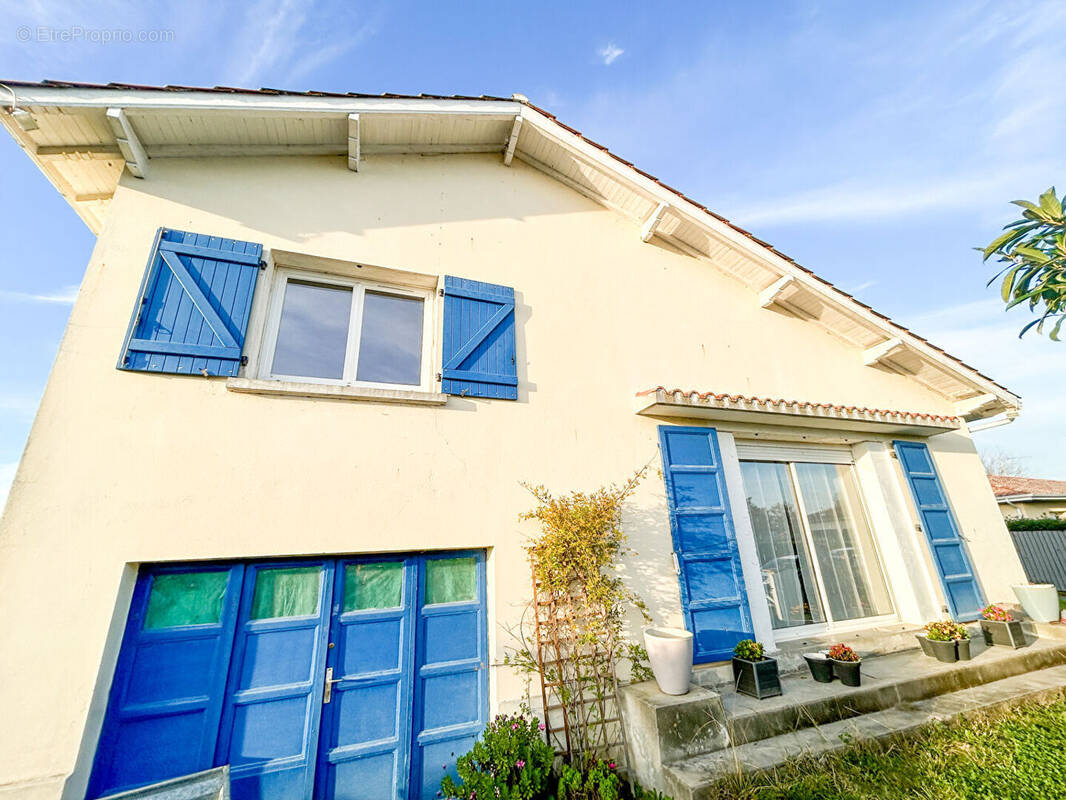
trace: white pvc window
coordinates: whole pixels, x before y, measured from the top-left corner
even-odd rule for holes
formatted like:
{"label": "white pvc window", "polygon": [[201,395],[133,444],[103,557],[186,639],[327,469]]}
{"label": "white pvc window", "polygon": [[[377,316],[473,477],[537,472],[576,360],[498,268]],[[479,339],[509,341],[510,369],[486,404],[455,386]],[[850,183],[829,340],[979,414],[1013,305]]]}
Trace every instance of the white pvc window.
{"label": "white pvc window", "polygon": [[269,312],[260,372],[261,378],[382,388],[429,389],[431,362],[426,349],[431,339],[432,302],[428,291],[363,282],[331,276],[279,270]]}
{"label": "white pvc window", "polygon": [[836,463],[741,461],[741,468],[762,578],[774,629],[831,627],[835,624],[890,616],[894,609],[873,536],[864,512],[853,466]]}

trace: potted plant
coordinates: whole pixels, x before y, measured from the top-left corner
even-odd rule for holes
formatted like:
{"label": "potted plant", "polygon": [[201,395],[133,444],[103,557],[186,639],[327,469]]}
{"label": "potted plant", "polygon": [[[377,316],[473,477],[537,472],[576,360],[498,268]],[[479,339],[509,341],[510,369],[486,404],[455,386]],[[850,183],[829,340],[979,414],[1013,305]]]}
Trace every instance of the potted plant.
{"label": "potted plant", "polygon": [[925,634],[934,655],[938,660],[944,663],[953,663],[958,660],[958,649],[957,642],[959,638],[958,625],[952,621],[934,621],[925,626]]}
{"label": "potted plant", "polygon": [[668,695],[684,695],[689,691],[693,660],[693,634],[685,629],[662,627],[649,627],[644,630],[645,647],[653,674],[660,690]]}
{"label": "potted plant", "polygon": [[841,642],[832,646],[827,653],[827,657],[832,663],[833,673],[845,686],[857,687],[861,685],[861,657],[849,646]]}
{"label": "potted plant", "polygon": [[981,630],[987,646],[1004,646],[1016,649],[1024,646],[1025,642],[1021,621],[1013,619],[1010,613],[998,605],[990,605],[982,610]]}
{"label": "potted plant", "polygon": [[781,695],[782,691],[778,673],[778,665],[776,659],[765,656],[764,645],[752,640],[744,639],[735,646],[732,662],[732,667],[736,691],[759,699]]}
{"label": "potted plant", "polygon": [[826,653],[822,652],[815,652],[813,653],[805,653],[803,656],[810,670],[812,677],[816,682],[829,683],[833,680],[833,666],[832,662],[828,660]]}
{"label": "potted plant", "polygon": [[955,629],[955,638],[958,660],[965,661],[971,660],[971,650],[970,646],[971,634],[969,629],[965,626],[958,623],[954,623]]}
{"label": "potted plant", "polygon": [[924,627],[923,630],[915,634],[924,655],[931,657],[935,657],[935,652]]}

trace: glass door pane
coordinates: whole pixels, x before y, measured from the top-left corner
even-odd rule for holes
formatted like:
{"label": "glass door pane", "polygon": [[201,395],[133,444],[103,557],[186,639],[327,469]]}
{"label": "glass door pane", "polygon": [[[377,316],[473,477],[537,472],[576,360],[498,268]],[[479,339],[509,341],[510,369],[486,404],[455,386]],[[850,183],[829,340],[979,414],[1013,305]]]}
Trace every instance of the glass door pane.
{"label": "glass door pane", "polygon": [[740,462],[747,496],[748,509],[754,532],[764,589],[769,603],[773,628],[784,628],[824,622],[825,616],[816,587],[815,576],[808,547],[803,532],[787,465],[773,462]]}
{"label": "glass door pane", "polygon": [[844,465],[797,463],[795,467],[800,495],[829,608],[829,615],[834,620],[846,620],[890,614],[893,608],[872,535],[863,513],[852,469]]}

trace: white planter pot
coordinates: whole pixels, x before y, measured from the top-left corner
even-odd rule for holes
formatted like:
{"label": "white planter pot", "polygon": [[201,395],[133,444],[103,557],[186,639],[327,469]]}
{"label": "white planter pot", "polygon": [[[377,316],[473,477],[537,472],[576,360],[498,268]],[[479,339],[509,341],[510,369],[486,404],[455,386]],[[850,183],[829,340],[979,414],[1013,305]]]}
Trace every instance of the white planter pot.
{"label": "white planter pot", "polygon": [[1033,621],[1045,623],[1058,621],[1060,617],[1058,594],[1055,586],[1051,584],[1023,584],[1011,586],[1018,599],[1023,610]]}
{"label": "white planter pot", "polygon": [[693,636],[691,632],[680,628],[651,627],[644,629],[644,640],[652,671],[662,693],[673,695],[682,695],[688,693],[691,682],[693,651]]}

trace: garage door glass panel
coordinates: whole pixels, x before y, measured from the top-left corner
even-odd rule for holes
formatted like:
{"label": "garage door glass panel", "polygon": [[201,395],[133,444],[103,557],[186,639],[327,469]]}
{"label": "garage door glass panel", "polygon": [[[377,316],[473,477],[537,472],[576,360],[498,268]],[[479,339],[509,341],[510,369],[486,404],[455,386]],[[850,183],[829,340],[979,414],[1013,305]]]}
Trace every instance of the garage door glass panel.
{"label": "garage door glass panel", "polygon": [[403,562],[373,562],[345,566],[344,602],[343,611],[396,608],[402,605],[403,578]]}
{"label": "garage door glass panel", "polygon": [[475,600],[477,595],[476,582],[476,562],[474,558],[456,558],[452,559],[431,559],[426,562],[426,574],[425,605],[458,602],[467,602]]}
{"label": "garage door glass panel", "polygon": [[252,619],[264,619],[307,616],[318,613],[319,597],[322,572],[321,567],[300,567],[298,568],[271,568],[258,570],[256,581],[251,614]]}
{"label": "garage door glass panel", "polygon": [[144,629],[157,629],[187,625],[216,624],[221,620],[223,599],[228,579],[228,571],[207,571],[164,574],[153,576],[144,625]]}

